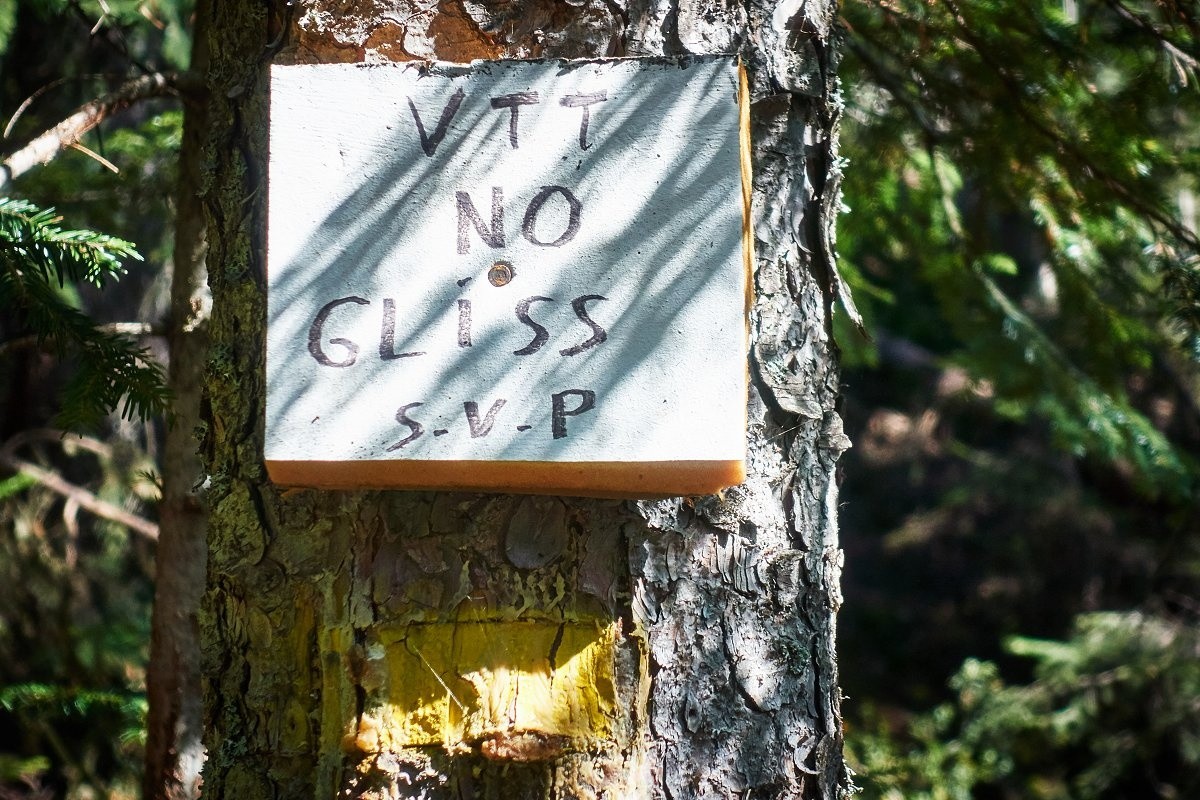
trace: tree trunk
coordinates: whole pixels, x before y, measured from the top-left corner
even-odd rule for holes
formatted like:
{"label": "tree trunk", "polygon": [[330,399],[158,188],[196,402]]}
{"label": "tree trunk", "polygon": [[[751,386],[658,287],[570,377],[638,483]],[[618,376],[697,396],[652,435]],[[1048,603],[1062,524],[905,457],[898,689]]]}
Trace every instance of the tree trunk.
{"label": "tree trunk", "polygon": [[[202,616],[208,760],[203,784],[208,797],[619,798],[836,798],[844,787],[834,641],[841,553],[837,545],[835,464],[848,444],[835,409],[838,379],[829,321],[838,286],[831,240],[839,200],[836,128],[839,111],[833,3],[677,5],[636,0],[524,0],[513,3],[306,0],[293,5],[217,4],[210,23],[209,268],[214,300],[205,455],[210,476],[209,578]],[[740,52],[750,76],[754,179],[755,297],[752,311],[747,481],[717,496],[631,502],[472,494],[280,490],[266,480],[262,462],[265,333],[264,186],[268,63],[380,60],[669,55]],[[504,729],[517,713],[531,715],[538,724]]]}
{"label": "tree trunk", "polygon": [[[203,754],[198,613],[205,582],[206,512],[197,489],[204,471],[196,438],[203,387],[209,301],[205,268],[205,216],[200,194],[207,97],[183,94],[185,122],[181,150],[168,327],[169,383],[174,398],[164,450],[163,469],[164,495],[160,510],[160,531],[156,554],[155,596],[147,684],[149,704],[143,795],[148,800],[193,800],[199,796]],[[207,68],[204,27],[209,12],[207,0],[199,0],[191,69],[201,72]]]}

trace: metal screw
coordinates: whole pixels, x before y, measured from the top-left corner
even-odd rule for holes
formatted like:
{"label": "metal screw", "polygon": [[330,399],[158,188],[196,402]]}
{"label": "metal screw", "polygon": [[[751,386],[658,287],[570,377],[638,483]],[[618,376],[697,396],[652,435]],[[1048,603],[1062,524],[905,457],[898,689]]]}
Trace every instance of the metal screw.
{"label": "metal screw", "polygon": [[515,276],[515,271],[510,263],[506,261],[496,261],[489,270],[487,277],[489,281],[493,286],[500,287],[504,286],[511,282]]}

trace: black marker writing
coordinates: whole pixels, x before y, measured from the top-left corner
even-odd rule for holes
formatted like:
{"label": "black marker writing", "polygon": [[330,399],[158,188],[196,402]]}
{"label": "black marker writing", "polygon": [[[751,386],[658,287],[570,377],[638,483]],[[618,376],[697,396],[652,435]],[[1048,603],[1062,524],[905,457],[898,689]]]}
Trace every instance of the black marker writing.
{"label": "black marker writing", "polygon": [[492,191],[491,226],[485,225],[467,192],[456,190],[456,200],[458,216],[457,228],[458,232],[457,251],[460,255],[468,253],[470,248],[468,222],[472,224],[483,241],[492,248],[501,248],[505,246],[505,239],[503,219],[503,192],[501,187],[493,186]]}
{"label": "black marker writing", "polygon": [[480,421],[478,404],[474,401],[464,402],[464,409],[470,430],[471,438],[481,438],[487,436],[491,431],[498,413],[506,403],[506,399],[499,399],[494,402],[484,418]]}
{"label": "black marker writing", "polygon": [[417,109],[411,98],[408,98],[408,103],[420,137],[422,149],[427,157],[432,157],[447,133],[449,124],[459,108],[464,98],[464,90],[460,87],[451,97],[444,108],[432,136],[427,134]]}
{"label": "black marker writing", "polygon": [[424,405],[422,402],[413,402],[401,406],[395,414],[395,418],[397,422],[408,427],[410,431],[409,435],[387,448],[388,453],[404,447],[417,439],[423,435],[424,429],[422,425],[408,416],[407,412],[411,409]]}
{"label": "black marker writing", "polygon": [[354,296],[350,296],[333,300],[322,307],[318,312],[308,332],[308,351],[317,362],[324,366],[342,368],[351,366],[355,363],[359,350],[357,345],[348,339],[339,337],[330,339],[329,343],[345,347],[348,352],[347,356],[343,361],[335,362],[329,358],[323,350],[321,340],[323,326],[334,309],[345,304],[369,305],[369,301],[364,298]]}
{"label": "black marker writing", "polygon": [[590,105],[607,100],[605,91],[597,93],[568,95],[560,99],[560,105],[566,107],[577,107],[582,109],[582,116],[579,133],[579,145],[581,149],[586,150],[591,146],[587,141],[587,137],[590,118]]}
{"label": "black marker writing", "polygon": [[605,296],[595,295],[585,295],[575,298],[572,302],[572,308],[576,316],[580,321],[589,326],[593,333],[591,337],[578,345],[560,350],[560,355],[567,356],[574,356],[600,344],[607,340],[607,331],[589,317],[586,308],[586,302],[594,300],[607,300]]}
{"label": "black marker writing", "polygon": [[385,361],[389,360],[426,355],[420,351],[396,353],[394,349],[396,315],[395,310],[395,304],[393,298],[384,298],[383,303],[383,316],[379,349],[380,358]]}
{"label": "black marker writing", "polygon": [[[544,247],[559,247],[574,238],[580,228],[581,220],[582,204],[568,188],[561,186],[551,185],[543,187],[530,203],[522,222],[522,234],[530,243]],[[568,222],[567,227],[558,238],[550,242],[543,242],[536,237],[535,226],[537,217],[545,202],[556,193],[561,195],[569,204]],[[462,235],[462,224],[460,220],[460,244]]]}
{"label": "black marker writing", "polygon": [[[566,418],[570,416],[577,416],[595,407],[595,392],[591,390],[572,389],[552,394],[552,434],[554,439],[559,439],[567,436]],[[566,407],[565,398],[571,394],[580,397],[579,405],[568,411]]]}
{"label": "black marker writing", "polygon": [[549,334],[546,328],[531,319],[528,312],[531,304],[538,301],[553,302],[552,298],[540,296],[534,296],[521,300],[517,305],[515,311],[518,320],[535,331],[534,339],[527,345],[519,350],[514,351],[514,355],[530,355],[537,352],[549,340]]}
{"label": "black marker writing", "polygon": [[459,313],[457,330],[459,347],[472,347],[472,342],[471,332],[472,310],[471,301],[466,299],[458,299],[457,302]]}
{"label": "black marker writing", "polygon": [[522,92],[491,98],[491,105],[493,109],[510,108],[509,131],[509,142],[513,149],[518,149],[518,122],[519,106],[524,105],[530,105],[539,103],[539,96],[537,92]]}

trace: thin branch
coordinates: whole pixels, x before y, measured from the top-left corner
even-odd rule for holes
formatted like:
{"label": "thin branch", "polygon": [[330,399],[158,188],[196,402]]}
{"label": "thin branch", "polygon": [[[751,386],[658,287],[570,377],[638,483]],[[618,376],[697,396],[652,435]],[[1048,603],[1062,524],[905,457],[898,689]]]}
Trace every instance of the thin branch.
{"label": "thin branch", "polygon": [[[95,326],[97,331],[101,333],[128,336],[150,336],[165,335],[163,327],[140,322],[120,322]],[[0,342],[0,357],[13,352],[33,347],[38,344],[38,335],[31,334]]]}
{"label": "thin branch", "polygon": [[122,525],[156,542],[160,533],[158,525],[100,498],[88,490],[70,483],[54,472],[0,451],[0,466],[31,478],[45,487],[69,500],[76,502],[79,506],[95,515]]}
{"label": "thin branch", "polygon": [[70,456],[72,448],[79,448],[106,459],[112,457],[112,448],[102,441],[93,437],[53,428],[31,428],[19,432],[10,437],[0,448],[0,453],[14,455],[19,449],[36,441],[47,441],[59,444]]}
{"label": "thin branch", "polygon": [[[1129,208],[1148,222],[1161,228],[1189,248],[1200,249],[1200,239],[1152,201],[1142,197],[1126,181],[1103,166],[1080,146],[1076,137],[1058,130],[1027,97],[1021,81],[1005,66],[1005,60],[997,55],[975,31],[973,26],[955,0],[939,0],[946,8],[956,31],[936,29],[935,33],[956,39],[979,56],[981,62],[998,77],[999,85],[1012,100],[1015,112],[1033,131],[1059,150],[1058,158],[1069,171],[1101,185],[1110,191],[1118,202]],[[885,81],[883,73],[890,71],[887,65],[880,62],[865,48],[851,43],[850,49],[862,57],[866,68],[928,136],[933,123],[923,108],[921,99],[912,97],[893,76]],[[854,32],[876,51],[895,56],[880,42],[871,40],[865,30]],[[970,84],[955,88],[959,94],[972,91]],[[920,71],[920,58],[907,68]],[[1079,193],[1081,181],[1074,181],[1071,187]],[[925,21],[909,18],[910,24],[923,25]],[[933,141],[943,143],[947,140],[943,135]],[[1039,40],[1042,46],[1054,40]],[[922,74],[925,79],[933,79],[931,74]],[[895,10],[888,8],[889,14],[895,14]]]}
{"label": "thin branch", "polygon": [[[22,115],[40,96],[53,89],[70,82],[74,78],[68,77],[61,77],[37,89],[20,104],[7,123],[0,137],[7,139]],[[101,75],[93,75],[85,77],[104,77]]]}
{"label": "thin branch", "polygon": [[107,19],[111,14],[111,10],[106,1],[107,0],[97,0],[101,9],[101,15],[91,30],[89,35],[94,36],[101,28]]}
{"label": "thin branch", "polygon": [[[147,76],[155,71],[143,61],[132,54],[124,31],[120,25],[101,25],[108,15],[104,14],[92,28],[92,14],[83,8],[79,0],[71,0],[69,7],[80,21],[91,28],[91,37],[105,45],[115,54],[135,67]],[[104,35],[97,35],[102,31]]]}
{"label": "thin branch", "polygon": [[175,74],[157,73],[130,80],[113,92],[83,105],[67,118],[7,157],[0,165],[0,189],[4,188],[10,181],[38,165],[47,163],[63,149],[79,142],[85,134],[110,116],[142,100],[176,94],[179,90],[179,76]]}
{"label": "thin branch", "polygon": [[1164,32],[1158,28],[1150,21],[1143,18],[1119,0],[1107,0],[1107,4],[1115,13],[1155,39],[1171,57],[1183,62],[1192,70],[1200,69],[1200,61],[1194,56],[1174,41]]}
{"label": "thin branch", "polygon": [[[910,117],[921,129],[929,140],[937,142],[943,138],[944,134],[930,118],[923,108],[909,94],[893,72],[880,62],[870,50],[853,37],[847,37],[844,43],[848,49],[858,57],[866,69],[883,89],[905,108]],[[861,39],[869,39],[864,35]]]}

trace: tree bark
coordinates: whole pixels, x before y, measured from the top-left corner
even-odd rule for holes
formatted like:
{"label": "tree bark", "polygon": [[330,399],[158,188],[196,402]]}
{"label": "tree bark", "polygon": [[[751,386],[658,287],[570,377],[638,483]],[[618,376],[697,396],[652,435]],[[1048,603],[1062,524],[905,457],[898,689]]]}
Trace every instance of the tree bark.
{"label": "tree bark", "polygon": [[[184,127],[181,149],[167,340],[170,360],[168,378],[173,400],[163,457],[163,499],[160,509],[160,532],[156,555],[155,593],[147,684],[149,705],[143,795],[148,800],[194,800],[200,796],[200,774],[204,762],[198,613],[205,584],[206,511],[198,489],[204,472],[197,439],[207,346],[207,320],[210,303],[205,270],[205,213],[200,198],[207,105],[204,94],[183,93]],[[205,25],[210,13],[208,0],[199,0],[191,68],[199,72],[207,69]]]}
{"label": "tree bark", "polygon": [[[837,50],[833,3],[682,4],[649,0],[525,0],[513,3],[308,0],[288,5],[216,4],[211,20],[209,181],[206,194],[214,307],[204,450],[212,511],[207,589],[202,614],[208,797],[799,798],[837,798],[844,788],[834,637],[840,564],[836,517],[836,460],[849,445],[835,407],[839,382],[829,320],[839,289],[832,240],[839,199]],[[281,490],[267,482],[262,463],[265,297],[263,227],[268,63],[425,59],[630,56],[739,52],[748,67],[752,100],[754,283],[751,335],[747,481],[718,496],[635,502],[466,494]],[[506,732],[493,705],[519,704],[513,683],[547,677],[571,717]],[[428,722],[435,697],[448,724]]]}

